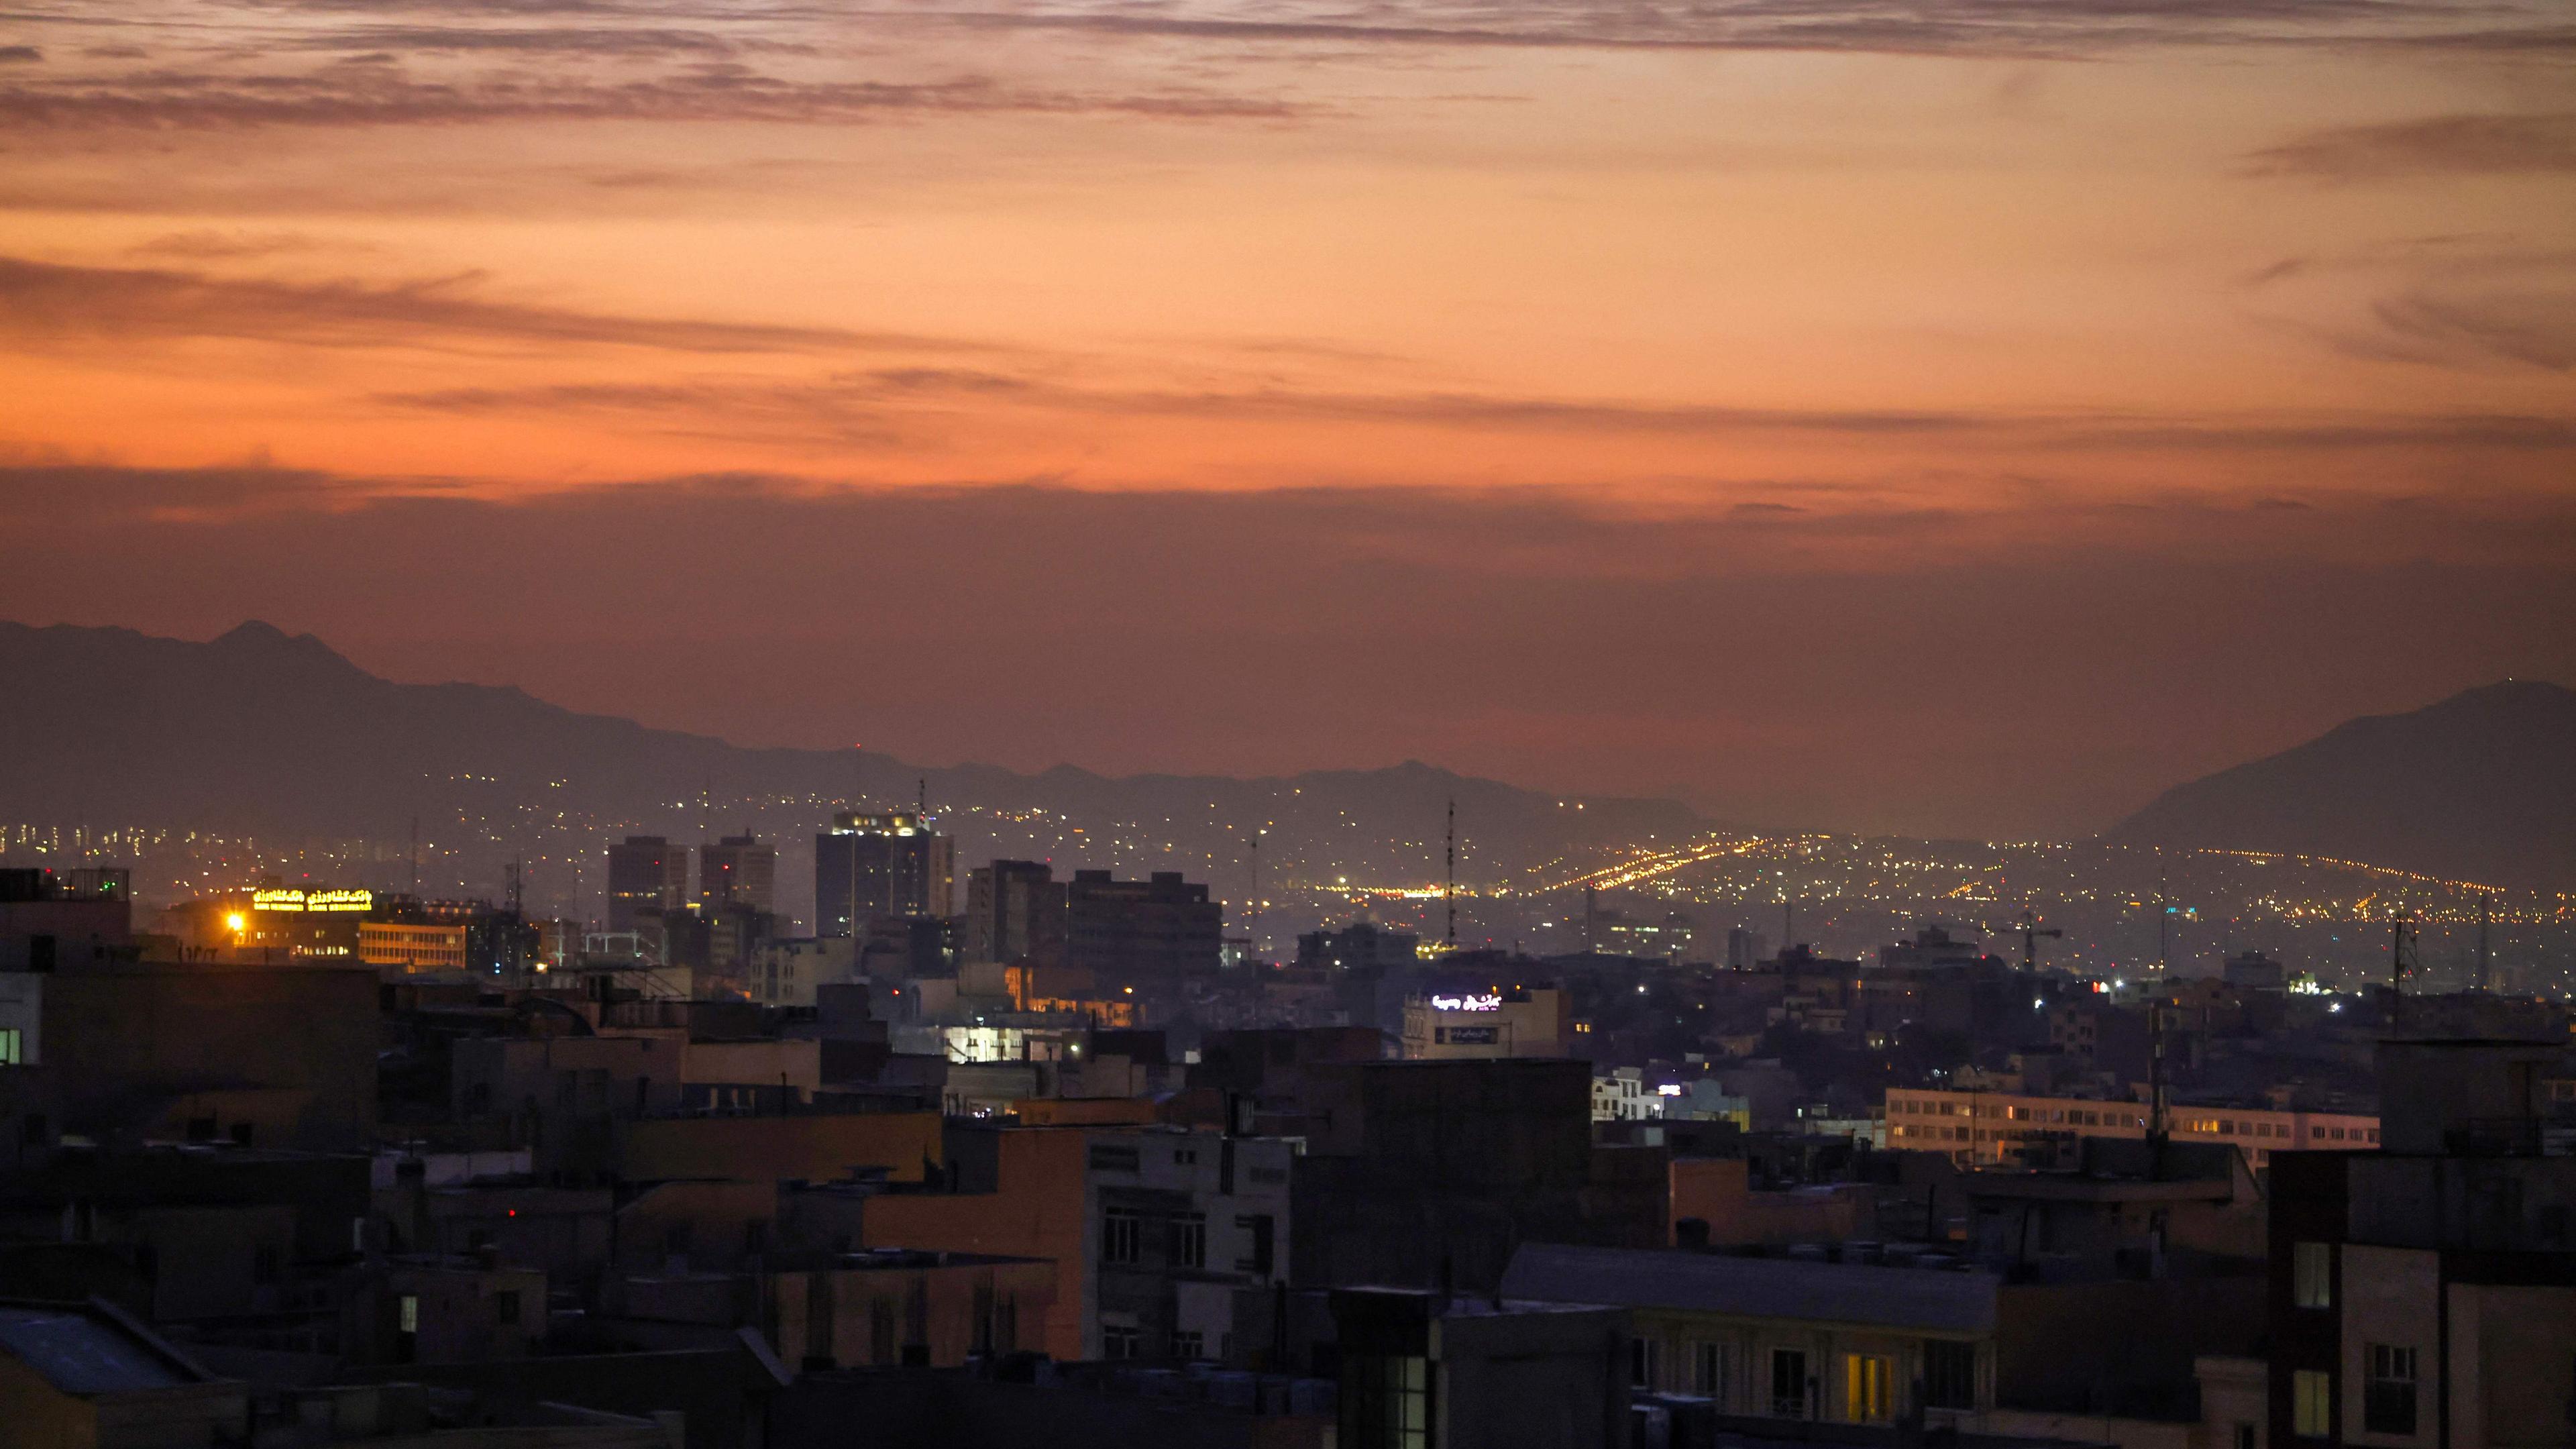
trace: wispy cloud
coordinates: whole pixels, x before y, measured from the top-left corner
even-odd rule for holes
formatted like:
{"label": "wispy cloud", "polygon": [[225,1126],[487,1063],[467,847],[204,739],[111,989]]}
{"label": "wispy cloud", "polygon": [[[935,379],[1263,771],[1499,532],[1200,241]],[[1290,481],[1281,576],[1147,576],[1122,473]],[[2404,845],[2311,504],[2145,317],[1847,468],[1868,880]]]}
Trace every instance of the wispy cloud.
{"label": "wispy cloud", "polygon": [[482,416],[516,414],[555,416],[581,411],[632,415],[638,422],[721,432],[729,420],[749,438],[808,428],[818,437],[883,436],[911,409],[974,406],[1083,415],[1432,428],[1467,431],[1721,438],[1780,435],[2010,449],[2283,453],[2406,449],[2576,455],[2576,417],[2505,413],[2166,415],[2059,411],[1766,408],[1624,399],[1570,399],[1467,391],[1366,393],[1268,386],[1235,389],[1107,388],[1067,383],[1049,375],[948,367],[899,367],[862,371],[814,382],[708,380],[675,385],[561,384],[522,388],[471,387],[374,395],[371,402],[400,410]]}
{"label": "wispy cloud", "polygon": [[2576,172],[2576,112],[2535,114],[2474,114],[2437,116],[2383,124],[2316,131],[2252,152],[2245,160],[2251,174],[2336,181],[2360,181],[2435,175]]}
{"label": "wispy cloud", "polygon": [[484,278],[473,274],[388,284],[237,279],[183,270],[87,267],[0,257],[0,336],[21,340],[214,336],[328,347],[519,345],[598,345],[694,353],[816,353],[895,350],[919,352],[985,350],[980,343],[825,327],[623,315],[495,299],[479,294]]}
{"label": "wispy cloud", "polygon": [[[1855,0],[1815,5],[1776,0],[1718,0],[1694,5],[1605,5],[1558,3],[1442,3],[1438,0],[1399,2],[1358,9],[1325,5],[1238,7],[1221,4],[1061,4],[975,11],[898,11],[886,13],[966,27],[1253,44],[1480,48],[1847,51],[1929,55],[2080,56],[2145,46],[2367,44],[2397,48],[2428,41],[2450,49],[2534,52],[2549,41],[2576,42],[2576,26],[2560,37],[2544,11],[2486,7],[2467,25],[2456,8],[2397,0],[2185,0],[2167,5],[2128,0]],[[2526,14],[2535,22],[2527,27],[2496,24]]]}
{"label": "wispy cloud", "polygon": [[1021,87],[978,76],[924,82],[793,80],[730,62],[708,62],[649,77],[617,81],[493,72],[453,81],[419,79],[392,65],[335,65],[298,73],[243,76],[220,72],[162,69],[104,78],[0,86],[0,128],[122,126],[160,129],[271,126],[445,125],[507,121],[743,121],[788,124],[841,124],[909,116],[1003,113],[1120,115],[1189,120],[1285,120],[1308,114],[1310,107],[1282,100],[1186,90],[1099,94]]}

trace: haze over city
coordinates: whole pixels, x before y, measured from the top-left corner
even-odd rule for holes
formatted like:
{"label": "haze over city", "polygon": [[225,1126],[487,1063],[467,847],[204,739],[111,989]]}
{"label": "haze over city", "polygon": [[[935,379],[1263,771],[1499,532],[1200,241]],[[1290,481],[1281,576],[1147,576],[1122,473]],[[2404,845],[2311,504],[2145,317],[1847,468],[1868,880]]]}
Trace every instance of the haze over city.
{"label": "haze over city", "polygon": [[914,761],[1253,774],[1422,760],[1545,789],[1673,794],[1716,816],[1774,827],[2066,839],[2101,830],[2173,783],[2504,677],[2576,679],[2571,518],[2568,29],[2555,6],[1851,6],[911,7],[843,15],[764,5],[156,4],[15,11],[0,66],[0,443],[7,455],[0,617],[210,637],[251,616],[313,633],[390,678],[515,683],[548,700],[754,744],[868,745]]}
{"label": "haze over city", "polygon": [[0,11],[0,1449],[2544,1449],[2576,1442],[2576,20],[2565,0],[1021,0],[32,0]]}

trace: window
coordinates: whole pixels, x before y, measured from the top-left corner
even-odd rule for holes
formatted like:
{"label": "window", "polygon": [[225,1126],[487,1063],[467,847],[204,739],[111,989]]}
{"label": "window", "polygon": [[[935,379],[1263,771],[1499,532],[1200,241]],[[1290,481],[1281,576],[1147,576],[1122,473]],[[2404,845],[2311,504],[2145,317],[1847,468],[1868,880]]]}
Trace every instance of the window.
{"label": "window", "polygon": [[2258,1449],[2257,1427],[2252,1423],[2238,1422],[2233,1427],[2233,1449]]}
{"label": "window", "polygon": [[1102,1259],[1106,1264],[1134,1264],[1141,1260],[1142,1219],[1139,1214],[1128,1210],[1112,1209],[1105,1212],[1102,1233]]}
{"label": "window", "polygon": [[419,1298],[415,1295],[401,1295],[398,1304],[398,1328],[401,1333],[413,1334],[419,1331]]}
{"label": "window", "polygon": [[2372,1343],[2367,1346],[2367,1375],[2364,1386],[2364,1429],[2374,1434],[2413,1435],[2417,1426],[2416,1348]]}
{"label": "window", "polygon": [[1193,1148],[1183,1148],[1174,1150],[1173,1161],[1176,1166],[1185,1166],[1194,1165],[1197,1160],[1197,1151]]}
{"label": "window", "polygon": [[1631,1339],[1631,1387],[1641,1391],[1651,1391],[1658,1387],[1661,1367],[1661,1341],[1639,1336]]}
{"label": "window", "polygon": [[1977,1349],[1974,1343],[1933,1340],[1925,1344],[1924,1373],[1925,1402],[1930,1407],[1972,1409],[1977,1405]]}
{"label": "window", "polygon": [[2299,1370],[2292,1373],[2292,1408],[2293,1430],[2298,1436],[2323,1438],[2331,1434],[2333,1386],[2331,1374],[2323,1371]]}
{"label": "window", "polygon": [[1343,1449],[1427,1449],[1433,1441],[1434,1412],[1427,1359],[1410,1356],[1359,1356],[1345,1361],[1340,1404],[1340,1431],[1336,1442]]}
{"label": "window", "polygon": [[1710,1343],[1695,1344],[1692,1381],[1693,1392],[1718,1401],[1722,1407],[1724,1396],[1725,1368],[1724,1345]]}
{"label": "window", "polygon": [[1188,1362],[1205,1358],[1203,1334],[1197,1331],[1176,1331],[1171,1335],[1171,1356],[1176,1360]]}
{"label": "window", "polygon": [[1807,1412],[1807,1371],[1804,1351],[1776,1348],[1772,1354],[1771,1411],[1775,1416],[1804,1417]]}
{"label": "window", "polygon": [[2333,1307],[2332,1254],[2331,1245],[2317,1242],[2299,1242],[2294,1245],[2293,1265],[2294,1287],[2294,1306],[2305,1309],[2324,1309]]}
{"label": "window", "polygon": [[1140,1155],[1137,1146],[1117,1144],[1095,1144],[1089,1150],[1089,1165],[1093,1171],[1138,1172],[1140,1165]]}
{"label": "window", "polygon": [[22,1065],[22,1030],[15,1028],[0,1028],[0,1065]]}
{"label": "window", "polygon": [[500,1291],[493,1295],[494,1321],[501,1325],[516,1325],[520,1319],[520,1295],[517,1290]]}
{"label": "window", "polygon": [[1245,1236],[1247,1252],[1236,1259],[1235,1269],[1267,1279],[1274,1270],[1275,1232],[1272,1216],[1267,1214],[1237,1215],[1234,1224]]}
{"label": "window", "polygon": [[1846,1354],[1844,1359],[1845,1419],[1852,1422],[1873,1423],[1893,1418],[1892,1361],[1882,1355]]}
{"label": "window", "polygon": [[1205,1215],[1201,1213],[1183,1213],[1173,1215],[1168,1224],[1168,1262],[1173,1267],[1200,1269],[1205,1267],[1207,1230]]}

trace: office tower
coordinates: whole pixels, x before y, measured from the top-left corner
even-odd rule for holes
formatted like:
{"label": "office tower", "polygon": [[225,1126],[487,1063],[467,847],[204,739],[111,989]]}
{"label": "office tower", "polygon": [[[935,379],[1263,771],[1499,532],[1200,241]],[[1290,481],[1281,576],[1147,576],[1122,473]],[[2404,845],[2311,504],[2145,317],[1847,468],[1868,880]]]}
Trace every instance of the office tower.
{"label": "office tower", "polygon": [[623,843],[607,847],[607,929],[612,932],[633,931],[644,912],[677,910],[685,901],[687,885],[687,853],[685,848],[674,848],[666,838],[658,836],[628,836]]}
{"label": "office tower", "polygon": [[839,812],[830,830],[816,836],[816,936],[851,937],[857,924],[871,917],[935,917],[949,914],[953,889],[953,839],[932,832],[924,816],[911,810],[879,813]]}
{"label": "office tower", "polygon": [[1093,970],[1103,985],[1153,979],[1167,980],[1215,971],[1220,963],[1222,905],[1209,899],[1207,885],[1189,883],[1177,872],[1155,872],[1148,881],[1115,881],[1107,870],[1080,870],[1067,886],[1066,923],[1068,965]]}
{"label": "office tower", "polygon": [[1050,866],[1037,861],[997,860],[970,873],[962,959],[974,962],[1060,964],[1064,959],[1066,930],[1066,887],[1053,880]]}
{"label": "office tower", "polygon": [[1750,970],[1769,957],[1769,944],[1767,938],[1760,932],[1744,927],[1729,928],[1727,942],[1726,963],[1729,969]]}
{"label": "office tower", "polygon": [[718,842],[699,846],[699,901],[702,911],[714,913],[729,905],[744,905],[762,913],[774,912],[776,848],[748,834],[722,837]]}

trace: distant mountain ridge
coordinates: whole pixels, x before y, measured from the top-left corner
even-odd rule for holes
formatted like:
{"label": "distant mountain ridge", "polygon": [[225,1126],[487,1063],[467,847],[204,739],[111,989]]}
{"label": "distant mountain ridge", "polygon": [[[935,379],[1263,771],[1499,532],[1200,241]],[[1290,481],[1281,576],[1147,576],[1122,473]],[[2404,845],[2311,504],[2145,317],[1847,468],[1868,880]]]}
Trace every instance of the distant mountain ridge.
{"label": "distant mountain ridge", "polygon": [[2535,889],[2576,891],[2576,691],[2548,681],[2510,681],[2471,689],[2411,713],[2356,718],[2305,744],[2174,788],[2109,831],[2110,838],[2146,844],[2284,852],[2354,859],[2448,878]]}
{"label": "distant mountain ridge", "polygon": [[[495,859],[508,859],[509,841],[562,816],[696,840],[698,832],[753,824],[792,847],[852,796],[908,804],[922,780],[933,803],[960,810],[960,870],[985,859],[963,807],[1064,813],[1099,820],[1161,822],[1170,863],[1129,854],[1078,863],[1190,869],[1240,859],[1243,826],[1270,825],[1263,859],[1283,868],[1337,854],[1414,881],[1439,852],[1442,811],[1454,796],[1479,876],[1535,864],[1587,842],[1678,838],[1706,827],[1687,807],[1672,801],[1557,797],[1410,762],[1385,769],[1313,772],[1275,780],[1157,774],[1113,779],[1064,765],[1032,775],[986,765],[922,769],[874,752],[753,748],[547,704],[514,687],[396,683],[369,674],[317,639],[251,621],[203,644],[118,629],[0,623],[0,746],[0,821],[176,826],[280,838],[402,839],[409,820],[481,822]],[[711,813],[693,803],[702,790],[718,804]]]}

